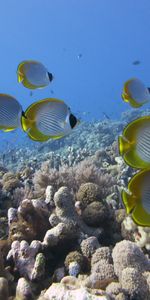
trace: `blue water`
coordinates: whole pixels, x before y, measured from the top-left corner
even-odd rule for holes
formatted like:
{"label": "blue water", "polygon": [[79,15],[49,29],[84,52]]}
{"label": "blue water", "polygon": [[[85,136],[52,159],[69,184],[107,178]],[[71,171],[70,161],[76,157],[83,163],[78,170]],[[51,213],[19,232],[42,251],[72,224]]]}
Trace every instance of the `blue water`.
{"label": "blue water", "polygon": [[[150,24],[150,0],[144,0],[78,0],[28,0],[24,1],[14,0],[1,1],[0,10],[0,93],[7,93],[16,97],[22,104],[24,109],[34,101],[47,97],[55,97],[65,100],[71,107],[73,112],[78,114],[84,119],[84,112],[88,112],[88,118],[103,119],[103,111],[113,118],[119,118],[121,113],[130,107],[121,100],[121,93],[123,82],[129,78],[134,76],[138,77],[144,81],[146,85],[150,85],[150,36],[149,32]],[[55,78],[51,85],[45,89],[33,92],[33,97],[30,96],[30,92],[21,85],[17,83],[16,70],[19,62],[26,59],[34,59],[43,62],[50,72],[54,73]],[[138,60],[142,63],[138,65],[133,65],[134,60]],[[0,135],[7,139],[6,133]]]}

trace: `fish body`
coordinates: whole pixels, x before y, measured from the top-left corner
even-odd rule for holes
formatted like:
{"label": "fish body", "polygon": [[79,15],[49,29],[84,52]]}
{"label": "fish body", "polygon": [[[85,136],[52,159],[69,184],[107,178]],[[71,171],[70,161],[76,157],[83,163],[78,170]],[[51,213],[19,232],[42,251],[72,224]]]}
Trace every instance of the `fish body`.
{"label": "fish body", "polygon": [[69,134],[72,130],[79,122],[75,116],[71,113],[70,108],[66,105],[64,101],[53,98],[47,98],[42,100],[41,100],[34,103],[29,106],[22,117],[22,127],[25,132],[27,132],[28,136],[33,140],[42,142],[46,141],[51,138],[52,139],[58,139],[63,137]]}
{"label": "fish body", "polygon": [[150,168],[141,171],[136,174],[129,182],[128,187],[128,191],[122,191],[122,199],[127,212],[127,214],[131,214],[131,216],[136,224],[140,225],[141,226],[146,226],[150,227]]}
{"label": "fish body", "polygon": [[118,143],[120,155],[122,156],[127,164],[134,168],[138,168],[142,169],[150,167],[150,116],[144,116],[133,121],[126,126],[123,131],[122,136],[119,136]]}
{"label": "fish body", "polygon": [[21,125],[22,106],[20,104],[15,98],[9,95],[5,94],[0,94],[0,130],[7,131],[11,131],[15,129],[20,127]]}
{"label": "fish body", "polygon": [[49,85],[49,84],[53,79],[53,75],[47,71],[46,67],[41,63],[36,61],[30,60],[28,61],[24,61],[19,64],[17,70],[17,74],[18,82],[23,84],[26,88],[31,89],[36,89],[43,88]]}
{"label": "fish body", "polygon": [[140,80],[136,78],[129,79],[131,80],[126,81],[123,88],[122,97],[124,101],[129,103],[132,107],[136,108],[140,107],[146,103],[150,101],[150,93],[148,88],[146,87],[145,87],[144,83]]}

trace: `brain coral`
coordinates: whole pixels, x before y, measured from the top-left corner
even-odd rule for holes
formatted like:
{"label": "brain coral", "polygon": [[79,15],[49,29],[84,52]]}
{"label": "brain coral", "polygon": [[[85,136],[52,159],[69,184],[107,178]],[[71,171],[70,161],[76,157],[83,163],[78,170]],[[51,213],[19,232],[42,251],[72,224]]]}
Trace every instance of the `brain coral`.
{"label": "brain coral", "polygon": [[149,259],[145,256],[141,249],[133,242],[126,240],[120,241],[122,242],[117,243],[113,250],[112,254],[114,265],[115,274],[120,278],[121,274],[123,270],[124,269],[128,267],[132,267],[137,269],[141,272],[148,271],[150,271],[150,263]]}
{"label": "brain coral", "polygon": [[77,200],[81,202],[83,208],[84,208],[89,204],[95,201],[101,201],[102,195],[101,189],[100,189],[99,185],[92,183],[89,182],[89,183],[82,184],[79,189],[76,195],[77,199]]}
{"label": "brain coral", "polygon": [[127,268],[122,271],[121,281],[120,279],[120,281],[122,288],[129,297],[130,300],[149,300],[150,298],[148,285],[145,278],[140,273],[137,269],[131,268]]}
{"label": "brain coral", "polygon": [[109,211],[107,205],[107,203],[104,204],[104,203],[96,201],[95,201],[91,203],[83,210],[82,217],[86,224],[90,226],[100,226],[104,224],[109,218]]}

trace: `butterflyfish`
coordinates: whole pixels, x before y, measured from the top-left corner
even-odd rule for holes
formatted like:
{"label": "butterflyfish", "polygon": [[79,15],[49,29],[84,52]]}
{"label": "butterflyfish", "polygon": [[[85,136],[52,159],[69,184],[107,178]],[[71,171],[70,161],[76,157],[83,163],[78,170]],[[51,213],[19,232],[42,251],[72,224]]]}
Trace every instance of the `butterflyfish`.
{"label": "butterflyfish", "polygon": [[133,108],[137,108],[140,107],[146,103],[150,101],[150,88],[147,88],[142,81],[136,78],[133,78],[125,82],[123,88],[122,97],[124,101],[129,103]]}
{"label": "butterflyfish", "polygon": [[134,168],[137,168],[142,169],[150,167],[150,116],[144,116],[133,121],[126,126],[123,131],[122,136],[119,136],[118,140],[119,150],[120,154],[128,165]]}
{"label": "butterflyfish", "polygon": [[79,121],[71,112],[70,108],[66,105],[64,101],[53,98],[47,98],[42,100],[41,100],[34,103],[29,106],[22,117],[22,128],[28,135],[32,140],[37,141],[43,142],[50,139],[58,139],[63,137],[69,134],[75,128]]}
{"label": "butterflyfish", "polygon": [[136,224],[140,225],[141,226],[149,226],[150,228],[150,168],[142,170],[132,177],[128,184],[128,191],[123,190],[122,193],[122,198],[127,214],[131,214],[131,216]]}
{"label": "butterflyfish", "polygon": [[29,89],[36,89],[43,88],[49,85],[49,83],[53,80],[53,76],[52,73],[49,73],[45,66],[41,63],[37,61],[31,60],[27,60],[29,61],[24,61],[19,64],[17,70],[17,76],[18,82],[23,84],[24,86],[25,87]]}
{"label": "butterflyfish", "polygon": [[11,131],[21,126],[21,118],[23,111],[22,112],[22,107],[18,101],[13,97],[9,95],[5,94],[0,94],[0,130],[7,131]]}

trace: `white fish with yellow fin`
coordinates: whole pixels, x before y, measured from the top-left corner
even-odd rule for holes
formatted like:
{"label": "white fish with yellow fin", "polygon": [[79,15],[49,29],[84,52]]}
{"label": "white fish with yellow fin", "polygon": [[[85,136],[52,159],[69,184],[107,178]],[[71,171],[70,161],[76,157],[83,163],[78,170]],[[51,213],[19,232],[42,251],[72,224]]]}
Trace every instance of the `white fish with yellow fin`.
{"label": "white fish with yellow fin", "polygon": [[66,105],[64,101],[53,98],[47,98],[42,100],[41,100],[34,103],[29,106],[22,117],[22,127],[25,132],[27,132],[28,136],[33,140],[42,142],[46,141],[51,138],[52,139],[58,139],[63,137],[71,133],[78,123],[79,125],[79,120],[72,114],[70,108]]}
{"label": "white fish with yellow fin", "polygon": [[4,94],[0,94],[0,130],[7,131],[11,131],[21,126],[21,118],[23,111],[22,112],[22,107],[18,101],[13,97],[10,95]]}
{"label": "white fish with yellow fin", "polygon": [[145,169],[137,173],[129,182],[128,187],[128,191],[123,190],[122,193],[122,199],[126,209],[127,214],[131,214],[131,216],[136,224],[140,225],[141,226],[145,226],[150,227],[150,167],[149,169]]}
{"label": "white fish with yellow fin", "polygon": [[144,116],[133,121],[126,126],[123,131],[122,136],[119,136],[118,142],[120,154],[123,158],[127,164],[134,168],[142,169],[150,167],[150,116]]}
{"label": "white fish with yellow fin", "polygon": [[133,108],[137,108],[140,107],[146,103],[150,101],[150,88],[147,88],[142,81],[136,78],[131,78],[133,79],[130,79],[124,83],[123,91],[122,93],[122,97],[124,101],[129,103]]}
{"label": "white fish with yellow fin", "polygon": [[31,60],[26,60],[28,61],[24,61],[19,64],[17,70],[17,76],[18,82],[23,84],[24,86],[25,87],[29,89],[36,89],[43,88],[49,85],[52,80],[53,80],[53,76],[52,73],[48,72],[48,71],[45,66],[41,63],[37,61]]}

